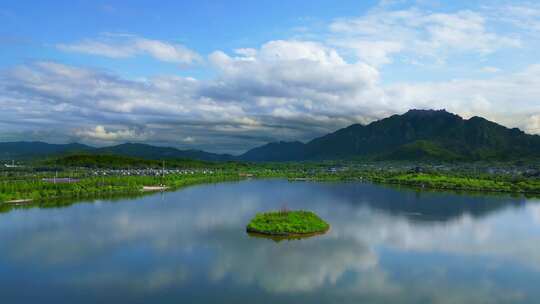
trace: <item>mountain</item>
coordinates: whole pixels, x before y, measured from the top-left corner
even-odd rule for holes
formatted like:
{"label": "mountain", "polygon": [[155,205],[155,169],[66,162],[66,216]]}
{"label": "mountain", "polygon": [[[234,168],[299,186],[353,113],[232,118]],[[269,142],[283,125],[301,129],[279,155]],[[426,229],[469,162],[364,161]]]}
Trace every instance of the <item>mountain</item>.
{"label": "mountain", "polygon": [[271,143],[252,149],[240,156],[240,158],[244,160],[255,161],[265,161],[269,160],[276,161],[299,161],[305,159],[305,145],[298,141],[294,142],[279,142]]}
{"label": "mountain", "polygon": [[125,156],[150,160],[173,159],[188,159],[208,161],[228,161],[232,160],[253,161],[288,161],[346,159],[394,160],[419,160],[458,161],[536,159],[540,159],[540,136],[527,134],[516,128],[510,129],[480,117],[465,119],[444,110],[410,110],[404,114],[391,116],[365,125],[355,124],[304,143],[298,141],[292,142],[279,142],[271,143],[252,149],[237,157],[226,154],[216,154],[198,150],[181,150],[169,147],[158,147],[145,144],[127,143],[108,147],[96,148],[76,143],[62,145],[39,142],[12,142],[0,143],[0,159],[26,159],[80,153]]}
{"label": "mountain", "polygon": [[119,145],[95,149],[92,153],[104,154],[108,154],[126,156],[147,159],[180,159],[178,158],[211,161],[226,161],[235,159],[232,155],[226,154],[219,154],[211,153],[199,150],[180,150],[170,147],[158,147],[145,144],[131,143],[127,143]]}
{"label": "mountain", "polygon": [[510,129],[480,117],[465,119],[444,110],[411,110],[401,115],[395,115],[365,125],[355,124],[332,133],[312,140],[305,144],[299,142],[289,143],[284,142],[269,144],[255,148],[240,156],[241,159],[251,161],[281,161],[338,159],[365,158],[376,160],[459,160],[465,161],[478,160],[508,160],[522,158],[540,158],[540,136],[526,134],[518,129]]}
{"label": "mountain", "polygon": [[92,150],[95,148],[78,143],[64,144],[50,144],[42,142],[37,142],[0,142],[0,159],[27,159],[31,158],[44,157],[52,155],[65,154],[70,153],[87,152]]}
{"label": "mountain", "polygon": [[233,160],[234,156],[226,154],[217,154],[196,150],[180,150],[169,147],[159,147],[143,144],[127,143],[109,147],[97,148],[76,143],[68,144],[50,144],[42,142],[5,142],[0,144],[0,159],[8,160],[13,159],[28,159],[79,153],[112,155],[125,156],[152,160],[171,159],[189,159],[211,161],[224,161]]}

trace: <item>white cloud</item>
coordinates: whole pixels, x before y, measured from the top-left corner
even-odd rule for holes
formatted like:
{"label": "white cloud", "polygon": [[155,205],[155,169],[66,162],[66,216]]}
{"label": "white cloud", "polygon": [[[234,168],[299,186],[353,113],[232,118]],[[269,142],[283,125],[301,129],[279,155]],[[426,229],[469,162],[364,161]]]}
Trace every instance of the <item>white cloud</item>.
{"label": "white cloud", "polygon": [[534,113],[528,117],[527,122],[526,120],[525,130],[532,134],[540,134],[540,113],[538,114]]}
{"label": "white cloud", "polygon": [[76,135],[80,136],[82,138],[104,141],[116,141],[123,140],[128,141],[133,140],[140,141],[148,139],[151,134],[136,132],[138,131],[127,129],[123,129],[115,131],[107,131],[103,125],[97,125],[94,129],[86,130],[82,130],[76,131]]}
{"label": "white cloud", "polygon": [[17,126],[17,132],[50,129],[65,133],[41,134],[52,138],[64,137],[92,142],[105,141],[149,140],[155,142],[209,149],[214,151],[221,146],[230,149],[224,151],[240,153],[254,146],[279,139],[294,140],[311,138],[357,122],[365,123],[413,108],[443,108],[466,117],[476,115],[485,117],[510,127],[519,127],[537,134],[540,106],[536,98],[540,95],[540,68],[534,65],[518,73],[501,74],[489,79],[465,79],[446,81],[384,84],[380,83],[378,70],[361,62],[348,63],[334,50],[318,43],[297,41],[271,42],[245,55],[232,56],[217,51],[209,57],[219,72],[217,78],[203,81],[178,76],[164,76],[135,81],[123,79],[109,73],[50,62],[41,62],[17,67],[3,74],[0,83],[3,129],[5,138]]}
{"label": "white cloud", "polygon": [[210,61],[222,72],[217,79],[209,82],[203,93],[214,99],[224,99],[240,101],[245,107],[264,115],[272,115],[287,119],[312,119],[318,116],[339,116],[348,117],[352,110],[355,114],[363,107],[368,107],[373,100],[379,100],[381,92],[378,87],[379,73],[375,68],[361,62],[348,63],[333,49],[316,42],[304,41],[280,41],[267,42],[259,50],[253,51],[247,56],[240,55],[232,57],[220,51],[210,54]]}
{"label": "white cloud", "polygon": [[[226,142],[235,147],[233,143],[218,130],[219,126],[225,125],[235,130],[256,124],[257,119],[248,115],[241,106],[235,103],[222,103],[198,94],[200,82],[191,78],[171,76],[156,77],[144,80],[126,80],[109,73],[50,62],[38,62],[33,64],[21,66],[4,72],[0,80],[0,105],[3,110],[0,114],[1,120],[11,128],[3,128],[4,133],[23,130],[30,131],[49,129],[61,131],[64,135],[55,133],[48,136],[88,140],[86,141],[105,139],[123,141],[134,135],[127,132],[116,135],[107,128],[105,132],[96,131],[95,126],[113,126],[115,132],[119,130],[137,130],[138,135],[154,132],[147,140],[165,143],[178,143],[177,138],[204,138],[196,143],[214,148],[216,143]],[[194,142],[182,141],[186,146]],[[32,136],[28,134],[20,136]]]}
{"label": "white cloud", "polygon": [[359,58],[375,65],[390,63],[392,55],[401,53],[409,57],[421,58],[425,62],[428,58],[436,63],[444,62],[449,55],[456,53],[469,53],[481,55],[485,55],[502,48],[512,48],[521,46],[521,41],[515,37],[502,35],[488,28],[488,21],[482,13],[468,10],[446,13],[438,13],[418,8],[410,8],[402,10],[390,10],[380,7],[360,17],[347,18],[339,19],[330,24],[330,29],[334,34],[330,39],[331,43],[342,48],[354,50]]}
{"label": "white cloud", "polygon": [[534,124],[534,117],[540,113],[540,104],[537,99],[540,94],[540,65],[534,65],[521,72],[484,80],[466,79],[447,81],[416,83],[403,83],[387,86],[385,90],[389,99],[396,101],[396,105],[404,110],[411,107],[426,108],[445,108],[466,117],[477,116],[482,116],[510,127],[519,127],[523,129],[530,129]]}
{"label": "white cloud", "polygon": [[184,138],[183,137],[182,141],[187,143],[191,143],[195,142],[195,138],[191,136],[188,136]]}
{"label": "white cloud", "polygon": [[[208,60],[214,77],[200,80],[170,75],[136,80],[129,80],[109,72],[48,62],[21,65],[3,72],[0,81],[1,124],[6,127],[0,136],[4,138],[14,138],[14,128],[26,136],[63,137],[57,133],[44,134],[42,130],[61,124],[63,128],[50,128],[64,133],[76,140],[89,130],[96,134],[84,136],[85,141],[108,137],[120,141],[122,137],[112,135],[123,130],[154,134],[147,140],[187,147],[218,149],[238,153],[257,145],[276,140],[307,140],[353,123],[365,123],[414,108],[444,108],[466,117],[479,115],[511,127],[518,127],[536,133],[539,107],[540,68],[531,61],[520,72],[508,73],[489,55],[503,49],[519,47],[517,53],[525,47],[521,36],[510,30],[500,31],[497,26],[510,23],[510,16],[536,17],[536,6],[513,7],[502,18],[502,10],[493,11],[488,8],[442,12],[425,9],[418,4],[403,8],[406,1],[391,1],[380,5],[361,16],[338,19],[328,26],[330,32],[311,36],[312,40],[271,40],[259,46],[210,53]],[[119,58],[148,54],[159,60],[180,63],[190,63],[202,60],[199,55],[182,46],[131,35],[106,34],[97,38],[67,45],[58,45],[62,49]],[[385,79],[394,77],[393,63],[407,64],[412,62],[423,65],[420,72],[411,67],[412,80],[422,73],[433,73],[433,81],[395,81],[387,85]],[[429,66],[434,63],[440,64],[453,57],[468,72],[461,75],[479,75],[488,79],[464,77],[452,79],[443,74],[453,70],[455,66]],[[104,126],[103,133],[96,132],[96,126]],[[431,74],[420,77],[430,79]]]}
{"label": "white cloud", "polygon": [[57,48],[64,51],[82,53],[102,56],[114,58],[127,58],[145,54],[155,58],[160,61],[183,64],[193,64],[201,61],[201,56],[197,53],[180,44],[175,44],[157,40],[148,39],[131,35],[103,35],[99,38],[95,39],[88,39],[72,44],[58,44]]}
{"label": "white cloud", "polygon": [[392,63],[392,56],[399,53],[404,49],[404,45],[402,43],[395,41],[373,41],[350,38],[346,39],[334,41],[334,44],[340,47],[354,50],[359,58],[375,66]]}

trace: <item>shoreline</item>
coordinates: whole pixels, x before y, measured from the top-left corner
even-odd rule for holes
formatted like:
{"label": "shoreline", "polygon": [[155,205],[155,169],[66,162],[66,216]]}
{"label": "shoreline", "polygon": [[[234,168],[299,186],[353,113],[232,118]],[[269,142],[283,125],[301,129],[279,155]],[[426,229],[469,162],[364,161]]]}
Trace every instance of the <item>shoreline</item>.
{"label": "shoreline", "polygon": [[287,210],[283,211],[274,211],[260,212],[255,215],[246,226],[246,233],[274,239],[286,239],[303,238],[312,236],[326,234],[329,230],[331,225],[324,220],[312,211],[304,210]]}
{"label": "shoreline", "polygon": [[[203,178],[182,179],[177,183],[173,183],[169,186],[161,186],[157,187],[149,186],[152,190],[144,190],[145,186],[137,187],[132,187],[128,186],[115,189],[107,189],[103,191],[64,192],[62,195],[54,195],[43,198],[36,199],[28,198],[23,199],[15,198],[4,201],[0,201],[0,207],[12,207],[23,206],[27,207],[38,206],[43,203],[61,200],[76,200],[67,205],[77,203],[77,199],[83,199],[99,197],[118,196],[141,195],[150,194],[158,192],[163,192],[174,191],[185,187],[199,185],[244,180],[235,175],[225,175],[223,176],[210,176]],[[105,185],[104,189],[109,186]]]}
{"label": "shoreline", "polygon": [[[378,185],[384,185],[402,187],[417,191],[430,191],[435,192],[439,191],[472,192],[479,194],[496,194],[517,195],[531,197],[540,197],[540,181],[533,179],[529,179],[522,182],[512,182],[507,180],[479,178],[436,174],[405,174],[387,175],[369,172],[350,172],[346,175],[327,175],[308,177],[289,174],[285,172],[283,174],[269,175],[253,175],[254,179],[270,179],[274,178],[285,179],[290,182],[366,182]],[[122,183],[118,182],[116,177],[110,178],[107,184],[100,185],[87,180],[72,184],[60,184],[57,188],[53,188],[49,185],[38,184],[18,193],[20,197],[4,192],[4,201],[0,202],[0,206],[13,206],[32,205],[44,201],[62,199],[74,199],[121,194],[130,194],[172,191],[186,186],[209,183],[215,183],[247,179],[235,173],[229,173],[217,176],[200,176],[188,178],[172,178],[162,186],[145,186],[141,183],[141,179],[133,178],[127,178]],[[38,197],[33,194],[41,194],[44,189],[51,189],[46,196]],[[468,186],[467,183],[478,184],[478,187]],[[78,189],[70,188],[77,185]]]}
{"label": "shoreline", "polygon": [[368,179],[358,179],[354,178],[348,179],[315,179],[295,180],[288,180],[291,182],[297,182],[301,181],[308,182],[352,182],[369,183],[377,185],[402,186],[412,190],[412,189],[421,191],[425,190],[429,190],[432,192],[442,191],[441,192],[447,191],[466,192],[473,192],[481,194],[498,194],[521,195],[531,195],[534,197],[540,197],[540,191],[518,191],[495,189],[484,189],[465,187],[444,187],[428,186],[420,184],[410,183],[405,183],[386,181],[379,181]]}
{"label": "shoreline", "polygon": [[[354,177],[336,177],[332,176],[327,178],[323,177],[303,178],[287,177],[288,181],[293,182],[367,182],[379,185],[386,185],[403,186],[420,190],[463,191],[467,192],[490,193],[508,194],[531,195],[534,197],[540,197],[540,188],[532,190],[516,189],[509,189],[472,187],[460,185],[454,182],[454,186],[449,183],[445,185],[431,185],[426,181],[398,181],[394,179],[396,177],[386,178],[362,176]],[[500,183],[507,187],[515,186],[515,185],[507,181],[500,181],[493,179],[455,177],[451,177],[453,178],[476,182]]]}

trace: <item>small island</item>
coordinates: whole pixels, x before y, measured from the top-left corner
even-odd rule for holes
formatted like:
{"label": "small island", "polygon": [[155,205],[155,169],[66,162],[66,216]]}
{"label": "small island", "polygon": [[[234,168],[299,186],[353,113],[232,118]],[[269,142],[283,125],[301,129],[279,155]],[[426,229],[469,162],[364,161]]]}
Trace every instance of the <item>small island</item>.
{"label": "small island", "polygon": [[331,226],[313,212],[300,210],[296,211],[282,210],[280,211],[268,212],[256,214],[256,215],[247,226],[247,232],[251,234],[256,234],[261,236],[280,237],[303,237],[316,235],[326,233]]}

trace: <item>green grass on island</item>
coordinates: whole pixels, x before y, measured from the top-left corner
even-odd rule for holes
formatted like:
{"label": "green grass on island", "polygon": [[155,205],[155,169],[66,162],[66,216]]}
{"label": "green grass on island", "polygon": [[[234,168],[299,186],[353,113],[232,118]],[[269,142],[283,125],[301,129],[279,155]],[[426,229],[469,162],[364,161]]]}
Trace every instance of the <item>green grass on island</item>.
{"label": "green grass on island", "polygon": [[273,236],[293,236],[317,234],[326,232],[331,226],[314,213],[309,211],[300,211],[279,211],[260,213],[255,216],[247,226],[247,232]]}

